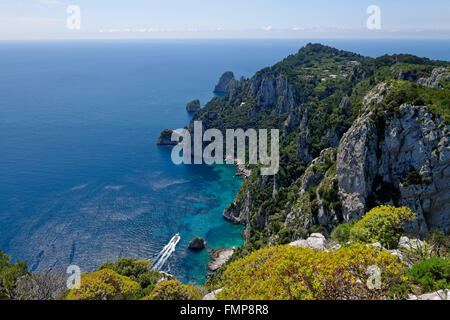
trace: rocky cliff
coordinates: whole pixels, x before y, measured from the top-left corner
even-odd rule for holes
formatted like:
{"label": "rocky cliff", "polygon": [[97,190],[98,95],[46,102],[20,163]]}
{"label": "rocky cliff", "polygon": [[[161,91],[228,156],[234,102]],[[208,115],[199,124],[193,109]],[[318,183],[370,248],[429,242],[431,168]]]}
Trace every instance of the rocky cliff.
{"label": "rocky cliff", "polygon": [[417,106],[409,104],[402,104],[395,116],[386,112],[379,116],[375,111],[383,97],[376,93],[387,89],[383,84],[367,95],[364,104],[364,111],[340,141],[337,158],[337,169],[339,185],[339,196],[341,200],[343,214],[346,221],[360,217],[371,207],[377,204],[386,203],[411,207],[419,216],[418,230],[423,233],[429,228],[442,230],[448,232],[450,227],[450,166],[449,125],[445,125],[444,119],[433,114],[424,106]]}
{"label": "rocky cliff", "polygon": [[391,204],[411,207],[419,216],[418,223],[410,228],[423,233],[430,229],[440,229],[448,232],[450,223],[449,170],[449,63],[406,55],[384,56],[374,59],[316,44],[310,44],[273,66],[262,70],[249,79],[234,80],[232,73],[226,73],[221,79],[219,89],[226,94],[221,98],[215,97],[193,116],[193,120],[202,120],[204,129],[215,128],[221,130],[237,128],[278,128],[282,134],[280,148],[280,172],[274,176],[260,176],[258,165],[247,166],[246,178],[234,202],[225,209],[223,216],[229,221],[246,225],[244,235],[246,242],[244,250],[253,250],[267,245],[288,243],[316,232],[329,233],[339,224],[360,218],[366,211],[379,204]]}

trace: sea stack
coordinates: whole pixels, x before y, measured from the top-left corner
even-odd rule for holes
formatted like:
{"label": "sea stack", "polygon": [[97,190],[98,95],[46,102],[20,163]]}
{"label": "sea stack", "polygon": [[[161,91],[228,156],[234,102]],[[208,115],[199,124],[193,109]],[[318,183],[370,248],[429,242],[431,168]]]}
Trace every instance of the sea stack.
{"label": "sea stack", "polygon": [[200,101],[197,99],[190,102],[186,105],[186,110],[191,113],[194,113],[200,110],[201,106],[200,105]]}
{"label": "sea stack", "polygon": [[174,146],[178,144],[178,142],[177,141],[173,141],[171,140],[172,134],[175,132],[172,130],[166,129],[162,131],[157,141],[157,145],[164,146]]}
{"label": "sea stack", "polygon": [[189,242],[188,248],[195,251],[199,251],[205,248],[207,244],[205,240],[204,239],[200,237],[197,237],[193,239]]}
{"label": "sea stack", "polygon": [[236,80],[232,71],[226,71],[221,77],[218,84],[216,86],[214,90],[214,93],[218,93],[225,94],[229,93],[230,91],[238,85],[239,81]]}

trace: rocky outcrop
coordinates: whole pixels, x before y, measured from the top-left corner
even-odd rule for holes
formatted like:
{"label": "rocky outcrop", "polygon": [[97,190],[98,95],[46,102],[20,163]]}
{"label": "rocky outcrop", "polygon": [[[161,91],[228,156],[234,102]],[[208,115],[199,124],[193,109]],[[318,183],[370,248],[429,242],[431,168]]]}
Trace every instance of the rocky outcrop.
{"label": "rocky outcrop", "polygon": [[197,99],[190,102],[186,105],[186,110],[191,113],[194,113],[200,110],[201,107],[200,103],[201,102]]}
{"label": "rocky outcrop", "polygon": [[235,248],[236,247],[230,247],[232,248],[227,248],[215,249],[211,250],[210,255],[211,260],[207,265],[207,269],[213,272],[217,270],[222,266],[230,259],[234,252]]}
{"label": "rocky outcrop", "polygon": [[449,68],[445,68],[441,67],[443,68],[438,68],[434,69],[430,77],[426,78],[421,78],[416,82],[419,83],[419,84],[434,88],[441,88],[442,86],[440,83],[442,79],[447,78],[445,79],[450,79],[450,70]]}
{"label": "rocky outcrop", "polygon": [[204,249],[207,245],[206,241],[202,238],[201,237],[197,237],[193,239],[189,242],[188,248],[195,251],[199,251]]}
{"label": "rocky outcrop", "polygon": [[173,280],[176,280],[176,277],[166,272],[162,271],[158,271],[161,276],[161,278],[157,281],[157,285],[161,283],[162,282]]}
{"label": "rocky outcrop", "polygon": [[274,110],[276,114],[290,113],[297,105],[293,89],[286,78],[279,74],[270,71],[268,72],[261,72],[257,74],[251,79],[250,88],[251,95],[255,97],[258,110],[267,110],[271,111]]}
{"label": "rocky outcrop", "polygon": [[305,240],[301,239],[293,242],[288,245],[293,246],[297,246],[305,248],[309,248],[323,251],[327,250],[327,241],[325,237],[322,234],[318,233],[313,233]]}
{"label": "rocky outcrop", "polygon": [[215,86],[214,93],[230,93],[232,89],[238,86],[239,82],[235,78],[233,72],[229,71],[223,74],[220,79],[217,85]]}
{"label": "rocky outcrop", "polygon": [[420,295],[419,296],[413,295],[409,295],[407,300],[450,300],[450,290],[446,289],[448,290],[441,290],[431,293]]}
{"label": "rocky outcrop", "polygon": [[299,228],[308,229],[315,225],[320,225],[324,227],[329,231],[332,230],[343,221],[336,190],[337,186],[336,163],[336,148],[329,148],[322,151],[319,157],[313,160],[306,170],[303,176],[299,179],[298,184],[300,187],[298,193],[298,198],[295,202],[288,205],[286,219],[284,225],[298,231]]}
{"label": "rocky outcrop", "polygon": [[376,90],[365,98],[366,104],[365,111],[354,123],[342,139],[338,148],[337,163],[337,170],[339,186],[339,196],[342,202],[342,207],[345,220],[349,221],[354,218],[360,218],[369,208],[379,204],[390,204],[409,207],[418,214],[418,224],[410,227],[422,233],[426,232],[429,228],[438,229],[448,232],[450,228],[450,191],[450,157],[449,134],[450,126],[444,124],[443,120],[428,112],[427,108],[405,104],[400,106],[398,114],[379,118],[372,110],[380,100]]}
{"label": "rocky outcrop", "polygon": [[207,301],[211,301],[216,300],[216,295],[222,291],[223,291],[223,288],[219,288],[221,289],[218,289],[205,295],[205,296],[201,299]]}
{"label": "rocky outcrop", "polygon": [[164,146],[174,146],[178,144],[178,142],[176,141],[172,141],[172,134],[175,133],[175,134],[177,133],[173,130],[166,129],[162,131],[157,141],[157,145]]}

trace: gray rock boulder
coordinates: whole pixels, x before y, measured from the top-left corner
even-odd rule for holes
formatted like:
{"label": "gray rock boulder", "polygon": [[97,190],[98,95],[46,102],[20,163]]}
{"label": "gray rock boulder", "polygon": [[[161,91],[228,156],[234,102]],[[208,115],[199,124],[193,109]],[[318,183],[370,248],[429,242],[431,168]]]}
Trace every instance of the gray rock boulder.
{"label": "gray rock boulder", "polygon": [[319,250],[325,251],[327,250],[326,246],[327,242],[326,238],[321,234],[319,233],[313,233],[305,240],[301,239],[290,243],[289,245],[292,246],[296,246],[305,248],[309,248]]}
{"label": "gray rock boulder", "polygon": [[398,246],[399,249],[412,250],[416,250],[422,248],[424,244],[420,239],[409,239],[408,237],[404,236],[400,238]]}
{"label": "gray rock boulder", "polygon": [[202,300],[209,301],[216,300],[216,296],[219,292],[223,291],[223,288],[221,288],[205,295],[202,299]]}
{"label": "gray rock boulder", "polygon": [[409,295],[408,300],[450,300],[450,290],[439,290],[439,291],[431,293],[425,294],[419,296],[413,295]]}

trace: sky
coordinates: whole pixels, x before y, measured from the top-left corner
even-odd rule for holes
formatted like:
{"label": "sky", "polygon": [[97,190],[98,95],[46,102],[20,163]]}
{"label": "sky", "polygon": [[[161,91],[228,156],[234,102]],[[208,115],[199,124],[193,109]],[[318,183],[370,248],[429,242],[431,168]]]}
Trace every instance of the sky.
{"label": "sky", "polygon": [[[120,38],[313,38],[443,38],[450,39],[450,0],[260,0],[0,0],[0,40],[77,39]],[[368,29],[367,21],[372,14],[367,14],[367,8],[373,4],[380,9],[380,29]],[[76,6],[80,11],[79,19],[73,15],[76,11],[67,12],[70,6]],[[70,18],[70,29],[67,23]]]}

